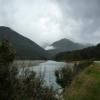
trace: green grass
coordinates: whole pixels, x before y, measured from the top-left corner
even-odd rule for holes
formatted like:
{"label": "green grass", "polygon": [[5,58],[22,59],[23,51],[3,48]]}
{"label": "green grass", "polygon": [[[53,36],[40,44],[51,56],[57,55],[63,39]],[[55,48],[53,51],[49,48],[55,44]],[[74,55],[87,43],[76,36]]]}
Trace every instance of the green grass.
{"label": "green grass", "polygon": [[64,99],[67,100],[100,100],[100,63],[95,63],[93,64],[89,67],[87,68],[75,78],[75,81],[74,79],[70,87],[67,89],[66,90],[64,94]]}

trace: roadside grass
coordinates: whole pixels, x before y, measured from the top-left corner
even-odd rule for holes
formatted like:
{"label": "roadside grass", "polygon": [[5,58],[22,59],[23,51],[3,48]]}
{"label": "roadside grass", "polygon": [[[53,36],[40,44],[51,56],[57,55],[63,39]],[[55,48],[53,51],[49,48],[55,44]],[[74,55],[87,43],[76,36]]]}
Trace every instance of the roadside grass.
{"label": "roadside grass", "polygon": [[65,90],[64,96],[64,100],[100,100],[100,63],[94,63],[89,67],[87,68],[76,77],[73,81],[71,85],[68,89]]}

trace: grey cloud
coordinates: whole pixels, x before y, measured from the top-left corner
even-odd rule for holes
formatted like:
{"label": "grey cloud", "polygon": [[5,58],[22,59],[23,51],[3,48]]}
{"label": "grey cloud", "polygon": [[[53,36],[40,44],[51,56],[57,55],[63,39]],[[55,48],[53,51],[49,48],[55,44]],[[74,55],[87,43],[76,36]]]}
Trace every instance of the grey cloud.
{"label": "grey cloud", "polygon": [[0,0],[0,25],[5,25],[10,27],[19,32],[23,35],[30,38],[31,39],[40,45],[43,46],[47,44],[51,44],[53,42],[58,40],[62,38],[68,38],[77,42],[82,42],[86,43],[87,42],[96,43],[100,42],[100,6],[100,0]]}
{"label": "grey cloud", "polygon": [[[99,38],[100,40],[100,36],[97,37],[96,34],[97,31],[99,35],[100,31],[99,32],[100,27],[100,0],[60,0],[60,2],[59,0],[60,4],[62,4],[62,9],[64,16],[65,14],[65,18],[64,20],[70,20],[67,18],[71,18],[71,19],[76,21],[76,26],[75,24],[76,27],[77,23],[80,23],[81,21],[81,25],[79,27],[78,25],[79,29],[78,31],[77,28],[73,31],[73,29],[72,29],[71,34],[73,34],[72,37],[74,40],[76,35],[76,41],[78,40],[84,42],[91,42],[95,43],[100,42]],[[65,26],[69,26],[68,25],[67,22],[65,21]],[[65,28],[67,27],[63,27]],[[73,28],[75,27],[71,27]],[[95,38],[94,36],[95,34]],[[98,37],[99,39],[97,39]],[[66,36],[67,38],[67,35]]]}

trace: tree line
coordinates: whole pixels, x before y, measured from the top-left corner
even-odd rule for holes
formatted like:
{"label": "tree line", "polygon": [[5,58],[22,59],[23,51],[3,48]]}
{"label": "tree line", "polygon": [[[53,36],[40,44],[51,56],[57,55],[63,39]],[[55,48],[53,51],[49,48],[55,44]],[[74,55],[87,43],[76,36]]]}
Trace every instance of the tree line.
{"label": "tree line", "polygon": [[100,60],[100,44],[96,45],[98,46],[93,46],[79,50],[77,50],[66,52],[60,53],[56,55],[54,59],[57,60],[71,61],[84,60],[89,60],[87,59],[96,60]]}

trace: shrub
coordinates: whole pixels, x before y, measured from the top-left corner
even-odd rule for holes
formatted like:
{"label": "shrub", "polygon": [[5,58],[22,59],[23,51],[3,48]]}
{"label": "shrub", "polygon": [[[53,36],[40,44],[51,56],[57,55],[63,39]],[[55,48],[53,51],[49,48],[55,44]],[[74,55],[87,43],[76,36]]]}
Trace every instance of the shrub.
{"label": "shrub", "polygon": [[87,60],[85,61],[80,61],[79,63],[75,63],[73,68],[73,72],[75,76],[76,75],[82,71],[94,62],[91,60]]}
{"label": "shrub", "polygon": [[61,85],[63,89],[64,87],[65,89],[65,87],[70,85],[71,81],[72,81],[73,75],[72,69],[68,67],[65,67],[59,70],[56,70],[55,73],[57,83]]}
{"label": "shrub", "polygon": [[93,61],[82,61],[78,63],[76,63],[74,64],[73,69],[73,70],[69,67],[64,67],[60,69],[55,71],[56,80],[59,85],[63,88],[68,87],[71,83],[75,76],[85,69],[87,67],[93,63]]}

